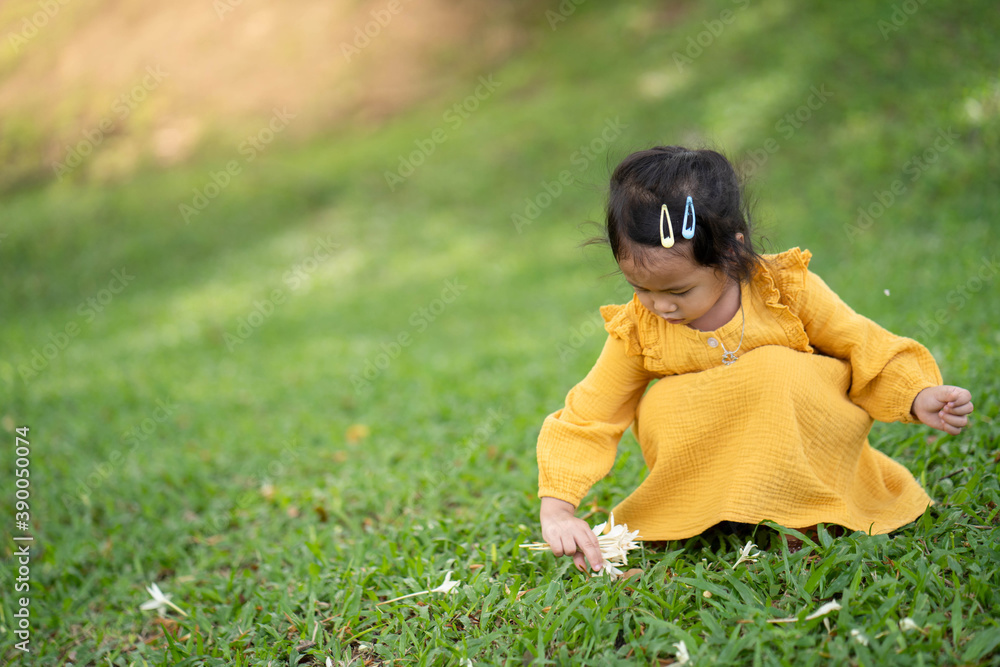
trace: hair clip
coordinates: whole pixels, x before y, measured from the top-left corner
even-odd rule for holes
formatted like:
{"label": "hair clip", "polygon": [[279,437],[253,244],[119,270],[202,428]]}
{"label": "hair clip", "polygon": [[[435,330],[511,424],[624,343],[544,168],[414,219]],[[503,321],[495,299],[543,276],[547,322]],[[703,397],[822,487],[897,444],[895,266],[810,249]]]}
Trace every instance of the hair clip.
{"label": "hair clip", "polygon": [[[682,229],[682,236],[686,239],[692,239],[695,233],[696,221],[695,211],[692,197],[688,196],[686,201],[684,219]],[[690,227],[688,224],[688,217],[690,211]]]}
{"label": "hair clip", "polygon": [[[668,208],[666,204],[663,204],[661,209],[660,224],[660,231],[661,245],[665,248],[671,248],[674,244],[674,236]],[[665,216],[669,230],[669,237],[664,237],[664,229],[663,225]]]}

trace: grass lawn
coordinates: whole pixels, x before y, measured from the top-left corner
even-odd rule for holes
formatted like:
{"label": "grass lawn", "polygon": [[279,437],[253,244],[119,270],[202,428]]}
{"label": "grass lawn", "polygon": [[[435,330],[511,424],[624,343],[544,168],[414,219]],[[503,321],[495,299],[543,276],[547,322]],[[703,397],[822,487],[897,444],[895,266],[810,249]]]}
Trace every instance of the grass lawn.
{"label": "grass lawn", "polygon": [[[398,665],[479,664],[670,664],[682,640],[696,665],[902,664],[931,665],[1000,664],[1000,565],[998,244],[1000,149],[999,15],[991,2],[927,3],[894,17],[895,5],[714,2],[666,10],[655,3],[583,4],[567,15],[539,13],[530,47],[498,69],[379,127],[339,129],[298,146],[276,139],[251,162],[233,144],[171,171],[143,171],[125,185],[76,180],[6,194],[0,226],[0,428],[10,453],[0,473],[5,506],[0,643],[3,659],[26,665]],[[596,308],[630,298],[606,250],[577,246],[590,232],[579,223],[600,218],[609,169],[630,151],[655,143],[712,144],[750,172],[765,249],[810,248],[813,268],[855,309],[932,349],[948,382],[970,388],[977,406],[973,428],[955,438],[921,427],[877,423],[871,443],[911,469],[938,504],[892,536],[797,534],[776,526],[705,535],[634,552],[640,578],[616,582],[579,575],[569,561],[517,548],[538,538],[534,442],[543,419],[588,370],[605,340]],[[640,481],[643,468],[637,444],[626,435],[613,473],[594,488],[581,509],[594,524]],[[15,430],[30,427],[30,528],[14,529]],[[17,650],[18,597],[30,594],[30,655]],[[139,610],[154,582],[186,613]],[[30,593],[17,593],[17,548],[30,543]],[[459,587],[378,606],[381,601],[439,586],[449,571]],[[747,540],[761,548],[759,560],[731,567]],[[803,617],[832,600],[841,608],[813,621]],[[212,188],[230,160],[240,168],[222,188]]]}

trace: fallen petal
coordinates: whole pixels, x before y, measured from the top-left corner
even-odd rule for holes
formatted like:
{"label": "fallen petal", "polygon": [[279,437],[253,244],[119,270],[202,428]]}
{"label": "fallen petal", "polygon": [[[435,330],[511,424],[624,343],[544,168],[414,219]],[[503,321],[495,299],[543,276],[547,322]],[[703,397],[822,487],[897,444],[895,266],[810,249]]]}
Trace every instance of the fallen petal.
{"label": "fallen petal", "polygon": [[842,607],[837,601],[833,600],[823,605],[810,615],[806,616],[804,620],[812,620],[825,615],[833,611],[840,610]]}
{"label": "fallen petal", "polygon": [[456,587],[460,585],[461,581],[451,581],[451,571],[448,571],[445,579],[439,587],[430,590],[429,592],[436,593],[448,593]]}
{"label": "fallen petal", "polygon": [[[841,609],[841,605],[836,601],[834,600],[821,605],[818,609],[804,618],[803,620],[809,621],[823,616],[833,611]],[[791,623],[798,622],[798,617],[786,617],[788,618],[772,619],[768,619],[767,623]]]}
{"label": "fallen petal", "polygon": [[687,664],[690,660],[690,656],[684,641],[682,640],[679,642],[672,645],[677,649],[677,664],[682,665]]}

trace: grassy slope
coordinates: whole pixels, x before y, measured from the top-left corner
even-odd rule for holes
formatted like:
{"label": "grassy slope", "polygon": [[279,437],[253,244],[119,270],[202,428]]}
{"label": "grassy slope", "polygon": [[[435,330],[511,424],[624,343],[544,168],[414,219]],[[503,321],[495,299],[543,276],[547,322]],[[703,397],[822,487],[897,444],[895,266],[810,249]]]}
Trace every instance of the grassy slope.
{"label": "grassy slope", "polygon": [[[998,642],[996,450],[997,346],[995,276],[960,305],[955,296],[995,245],[998,102],[994,12],[986,2],[957,9],[927,4],[884,41],[876,24],[892,10],[749,6],[681,73],[671,58],[732,3],[717,3],[677,16],[646,7],[582,6],[553,33],[540,21],[538,49],[492,73],[501,87],[457,128],[441,115],[476,89],[475,80],[374,134],[322,136],[303,149],[274,144],[186,227],[176,207],[238,151],[220,152],[189,168],[141,175],[125,188],[53,187],[19,194],[5,205],[0,373],[4,427],[31,425],[35,533],[42,550],[33,563],[34,663],[182,664],[188,656],[209,656],[203,664],[258,664],[396,657],[412,663],[519,660],[526,652],[566,663],[669,660],[681,638],[701,664],[852,661],[947,664],[984,661]],[[761,528],[752,536],[769,554],[734,574],[727,565],[746,536],[709,535],[643,555],[640,583],[585,581],[567,571],[568,562],[517,552],[515,544],[536,537],[533,444],[541,420],[587,370],[603,339],[594,324],[596,305],[623,299],[617,279],[599,278],[612,267],[601,251],[579,251],[577,221],[599,218],[609,163],[650,142],[712,142],[741,159],[771,138],[779,148],[754,175],[760,220],[774,250],[797,244],[815,250],[814,268],[856,309],[932,347],[949,382],[973,388],[978,407],[976,428],[959,438],[929,438],[929,429],[877,424],[872,441],[910,467],[942,503],[894,538],[824,540],[789,554],[774,530]],[[616,471],[592,493],[592,507],[610,508],[642,475],[636,446],[627,438]],[[190,613],[173,642],[139,605],[154,580]],[[382,175],[439,126],[448,136],[412,177],[390,193]],[[518,234],[510,219],[566,169],[578,180]],[[843,227],[898,178],[908,189],[854,242]],[[70,321],[81,331],[37,376],[24,381],[17,369]],[[90,322],[79,305],[107,286],[115,267],[125,267],[136,279]],[[450,596],[376,608],[375,601],[435,586],[449,569],[465,584]],[[776,124],[807,100],[811,86],[831,91],[830,99],[788,138]],[[835,597],[845,607],[828,620],[773,627],[764,618],[798,613]],[[598,137],[610,118],[627,126],[605,157],[582,163],[575,151]],[[231,352],[226,337],[277,289],[284,300]],[[915,182],[905,163],[931,147],[941,127],[960,135]],[[394,359],[358,391],[350,378],[388,349]],[[422,315],[454,278],[463,289],[433,320]],[[306,288],[284,278],[319,257]],[[354,443],[345,435],[351,424],[366,424],[371,435]],[[896,622],[906,615],[926,629],[903,635]],[[338,244],[331,256],[314,254],[319,238]],[[938,307],[945,326],[920,328]],[[871,639],[867,648],[849,637],[854,628]],[[158,422],[157,399],[174,407]],[[8,591],[12,568],[4,566],[0,579]]]}

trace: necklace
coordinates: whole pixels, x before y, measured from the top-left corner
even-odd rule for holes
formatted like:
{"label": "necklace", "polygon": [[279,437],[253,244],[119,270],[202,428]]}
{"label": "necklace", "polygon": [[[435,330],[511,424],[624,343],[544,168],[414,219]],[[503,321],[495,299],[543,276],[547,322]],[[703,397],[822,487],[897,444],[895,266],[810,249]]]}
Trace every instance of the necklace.
{"label": "necklace", "polygon": [[740,309],[742,317],[742,325],[740,342],[736,348],[732,351],[727,350],[720,337],[719,343],[722,347],[723,351],[723,355],[722,360],[724,364],[728,366],[738,361],[737,352],[741,349],[745,331],[745,314],[741,303]]}

